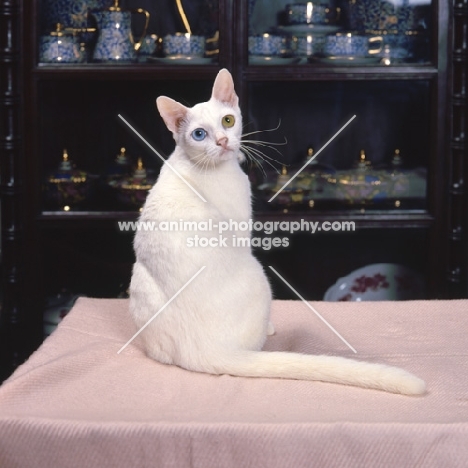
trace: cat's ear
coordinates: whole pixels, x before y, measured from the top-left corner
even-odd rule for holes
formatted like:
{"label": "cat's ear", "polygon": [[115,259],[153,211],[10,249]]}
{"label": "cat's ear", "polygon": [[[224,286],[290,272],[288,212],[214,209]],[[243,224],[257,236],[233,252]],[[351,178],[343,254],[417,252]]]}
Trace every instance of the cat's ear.
{"label": "cat's ear", "polygon": [[188,108],[174,100],[165,96],[161,96],[156,99],[156,104],[159,112],[169,130],[174,134],[177,134],[180,127],[181,123],[185,118],[188,110]]}
{"label": "cat's ear", "polygon": [[232,107],[238,107],[238,97],[235,92],[234,85],[232,77],[230,73],[227,69],[223,69],[219,71],[213,86],[212,97],[213,98],[228,105]]}

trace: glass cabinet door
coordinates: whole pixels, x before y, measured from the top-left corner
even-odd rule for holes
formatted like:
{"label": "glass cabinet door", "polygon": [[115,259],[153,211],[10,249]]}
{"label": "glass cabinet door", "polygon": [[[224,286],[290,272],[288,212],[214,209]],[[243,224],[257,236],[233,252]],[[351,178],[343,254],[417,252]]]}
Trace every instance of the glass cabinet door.
{"label": "glass cabinet door", "polygon": [[[273,144],[275,150],[262,146],[266,161],[260,164],[261,154],[254,149],[251,176],[257,190],[260,209],[305,210],[352,209],[367,210],[427,211],[427,175],[436,156],[440,135],[431,116],[438,107],[437,89],[444,75],[435,67],[438,50],[431,50],[430,38],[435,36],[436,3],[429,0],[326,0],[318,2],[293,2],[289,0],[251,0],[246,5],[247,23],[244,52],[247,56],[245,72],[248,82],[247,98],[252,131],[263,131],[281,126],[274,132],[253,134],[252,139],[285,138],[287,145]],[[356,120],[314,160],[315,154],[354,114]],[[290,178],[292,182],[281,189]]]}
{"label": "glass cabinet door", "polygon": [[64,65],[95,63],[108,65],[141,63],[166,64],[188,64],[203,65],[216,62],[219,54],[219,0],[196,0],[188,2],[182,2],[174,0],[160,0],[156,2],[149,0],[42,0],[39,5],[38,18],[38,62],[42,65],[60,64]]}
{"label": "glass cabinet door", "polygon": [[431,0],[329,0],[313,2],[299,2],[295,3],[290,0],[251,0],[248,5],[249,17],[249,37],[248,41],[249,63],[253,65],[270,64],[300,64],[358,66],[412,64],[425,64],[430,60],[430,45],[432,9]]}
{"label": "glass cabinet door", "polygon": [[[430,150],[430,82],[426,80],[354,81],[322,81],[287,83],[281,82],[251,83],[249,89],[249,127],[261,132],[253,135],[269,143],[251,143],[247,149],[253,166],[251,173],[252,181],[258,192],[258,207],[261,211],[272,209],[302,210],[345,209],[426,210],[426,180]],[[319,154],[315,154],[355,115],[355,119]],[[290,184],[281,189],[290,178]]]}

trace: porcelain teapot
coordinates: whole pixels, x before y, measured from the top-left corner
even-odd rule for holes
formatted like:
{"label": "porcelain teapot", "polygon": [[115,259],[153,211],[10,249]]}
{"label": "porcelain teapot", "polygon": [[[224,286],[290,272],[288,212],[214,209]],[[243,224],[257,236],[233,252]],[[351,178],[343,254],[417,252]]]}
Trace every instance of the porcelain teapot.
{"label": "porcelain teapot", "polygon": [[[114,0],[114,5],[107,9],[93,12],[92,13],[96,20],[99,32],[98,38],[94,52],[93,59],[100,62],[130,62],[136,60],[138,51],[146,34],[150,16],[149,12],[143,9],[139,8],[135,10],[123,10],[119,5],[119,0]],[[141,14],[145,15],[145,23],[143,31],[139,40],[135,41],[132,34],[131,27],[131,20],[132,14]]]}

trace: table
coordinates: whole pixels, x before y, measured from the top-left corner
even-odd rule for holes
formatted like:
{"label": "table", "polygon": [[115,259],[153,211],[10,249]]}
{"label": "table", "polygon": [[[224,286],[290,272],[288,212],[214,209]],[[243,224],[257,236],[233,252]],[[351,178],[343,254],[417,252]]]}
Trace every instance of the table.
{"label": "table", "polygon": [[315,308],[357,351],[357,356],[300,301],[274,301],[271,312],[277,334],[268,338],[265,349],[337,355],[400,366],[426,380],[429,392],[424,396],[412,397],[327,383],[208,375],[160,364],[146,357],[137,338],[120,354],[116,353],[136,332],[128,312],[128,300],[80,298],[58,328],[29,359],[0,388],[0,464],[1,468],[20,467],[110,467],[236,467],[459,467],[468,467],[468,300],[342,303],[312,302]]}

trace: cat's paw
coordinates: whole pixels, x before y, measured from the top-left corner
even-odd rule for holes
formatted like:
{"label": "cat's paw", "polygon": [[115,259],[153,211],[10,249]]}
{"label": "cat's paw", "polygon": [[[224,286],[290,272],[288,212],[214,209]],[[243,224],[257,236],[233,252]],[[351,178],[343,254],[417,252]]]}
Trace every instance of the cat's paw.
{"label": "cat's paw", "polygon": [[275,331],[273,324],[270,321],[268,324],[267,331],[267,335],[269,336],[274,335]]}

